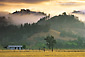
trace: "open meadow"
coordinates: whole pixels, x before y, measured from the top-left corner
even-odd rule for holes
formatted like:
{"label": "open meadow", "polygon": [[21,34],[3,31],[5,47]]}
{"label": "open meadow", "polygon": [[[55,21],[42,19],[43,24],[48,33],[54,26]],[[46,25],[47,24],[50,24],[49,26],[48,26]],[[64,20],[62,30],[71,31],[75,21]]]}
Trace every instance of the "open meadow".
{"label": "open meadow", "polygon": [[85,50],[56,50],[53,52],[49,50],[50,51],[46,50],[45,52],[42,50],[38,51],[40,50],[0,50],[0,57],[85,57]]}

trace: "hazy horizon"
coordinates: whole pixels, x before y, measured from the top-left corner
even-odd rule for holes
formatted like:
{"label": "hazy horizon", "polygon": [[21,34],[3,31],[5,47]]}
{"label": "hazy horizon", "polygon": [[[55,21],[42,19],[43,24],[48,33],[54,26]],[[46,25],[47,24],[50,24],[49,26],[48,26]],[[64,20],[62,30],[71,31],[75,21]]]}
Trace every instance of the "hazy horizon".
{"label": "hazy horizon", "polygon": [[[84,9],[85,4],[85,0],[35,0],[37,1],[33,0],[13,0],[15,1],[11,0],[0,0],[0,9],[1,7],[0,12],[0,16],[3,16],[9,14],[7,13],[12,13],[16,11],[16,10],[19,11],[22,9],[30,9],[32,11],[41,12],[45,12],[46,14],[50,14],[51,16],[51,17],[56,15],[63,14],[61,13],[66,12],[68,14],[72,14],[72,13],[74,10],[81,11],[85,12],[85,7]],[[78,19],[82,21],[85,22],[85,16],[84,18],[85,15],[83,14],[76,14],[78,13],[74,14],[76,16],[80,18]],[[35,17],[35,21],[32,17],[32,19],[30,18],[31,19],[31,23],[34,22],[38,21],[41,17],[39,17],[37,21]],[[25,16],[24,20],[27,22],[27,17]],[[16,20],[18,20],[15,22],[20,22],[20,19],[19,17],[19,20],[15,19]],[[28,21],[30,21],[29,18]],[[14,21],[14,19],[12,20]]]}

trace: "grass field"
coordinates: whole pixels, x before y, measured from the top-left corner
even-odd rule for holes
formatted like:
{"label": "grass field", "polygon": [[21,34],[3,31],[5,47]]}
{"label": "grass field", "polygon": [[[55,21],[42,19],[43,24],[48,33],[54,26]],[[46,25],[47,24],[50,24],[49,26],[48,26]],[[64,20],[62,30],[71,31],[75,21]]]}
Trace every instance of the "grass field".
{"label": "grass field", "polygon": [[50,51],[45,50],[47,51],[45,52],[41,50],[42,51],[36,50],[20,50],[22,51],[16,50],[0,50],[0,57],[85,57],[85,53],[84,50],[56,50],[53,52],[49,50]]}

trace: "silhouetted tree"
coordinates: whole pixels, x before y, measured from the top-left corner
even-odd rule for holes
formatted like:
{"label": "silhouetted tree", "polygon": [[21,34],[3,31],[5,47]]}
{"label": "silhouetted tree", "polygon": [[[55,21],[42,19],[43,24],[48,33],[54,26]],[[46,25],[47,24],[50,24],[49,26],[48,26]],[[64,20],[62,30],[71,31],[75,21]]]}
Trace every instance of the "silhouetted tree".
{"label": "silhouetted tree", "polygon": [[48,46],[50,50],[51,47],[53,52],[53,48],[56,43],[56,41],[53,36],[48,36],[43,40],[46,40],[47,44],[47,46]]}
{"label": "silhouetted tree", "polygon": [[67,15],[65,11],[64,13],[61,14],[63,15]]}

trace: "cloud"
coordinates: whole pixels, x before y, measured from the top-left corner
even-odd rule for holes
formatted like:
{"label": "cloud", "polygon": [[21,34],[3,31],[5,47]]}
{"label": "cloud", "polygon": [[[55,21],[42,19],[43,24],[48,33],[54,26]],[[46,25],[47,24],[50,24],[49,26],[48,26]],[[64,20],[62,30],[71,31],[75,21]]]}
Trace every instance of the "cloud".
{"label": "cloud", "polygon": [[8,20],[11,24],[18,25],[26,23],[35,23],[39,20],[41,20],[39,19],[46,16],[42,15],[39,15],[31,14],[29,15],[9,15],[6,17],[10,17]]}
{"label": "cloud", "polygon": [[5,16],[9,14],[8,12],[0,12],[0,16]]}
{"label": "cloud", "polygon": [[18,25],[26,23],[35,23],[39,20],[41,19],[39,18],[42,18],[46,16],[46,15],[41,12],[41,13],[34,11],[25,11],[27,12],[21,11],[17,11],[17,13],[12,13],[10,14],[6,12],[0,12],[0,17],[3,16],[5,16],[7,21],[8,21],[9,24]]}
{"label": "cloud", "polygon": [[62,6],[80,6],[85,5],[85,2],[81,2],[77,1],[75,2],[63,2],[55,3]]}
{"label": "cloud", "polygon": [[66,3],[60,3],[63,5],[75,5],[77,4],[73,2],[70,2]]}
{"label": "cloud", "polygon": [[66,6],[71,6],[80,5],[80,3],[72,2],[62,2],[58,3],[59,5]]}
{"label": "cloud", "polygon": [[49,0],[0,0],[0,2],[9,2],[20,3],[36,3],[46,1],[51,1]]}
{"label": "cloud", "polygon": [[73,11],[72,14],[78,17],[80,21],[84,22],[85,24],[85,10],[81,10],[77,11]]}
{"label": "cloud", "polygon": [[5,4],[0,4],[0,6],[5,6]]}

